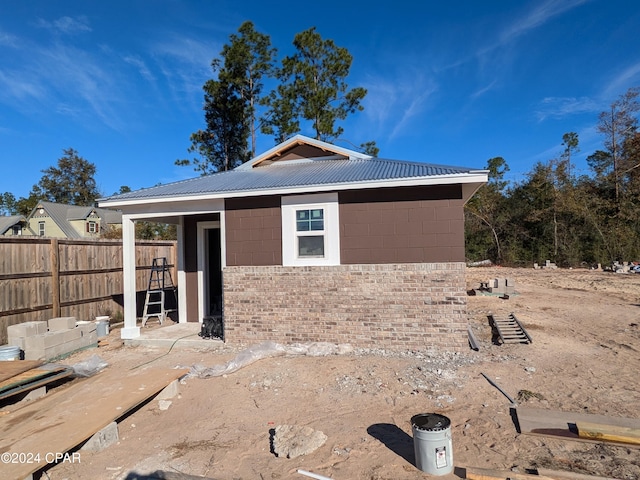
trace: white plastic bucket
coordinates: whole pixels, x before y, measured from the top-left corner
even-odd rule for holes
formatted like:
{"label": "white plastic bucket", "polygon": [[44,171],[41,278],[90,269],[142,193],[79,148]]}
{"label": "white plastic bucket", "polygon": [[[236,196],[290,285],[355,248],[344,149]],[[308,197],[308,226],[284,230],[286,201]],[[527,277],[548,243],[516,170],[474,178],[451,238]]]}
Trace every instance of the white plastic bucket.
{"label": "white plastic bucket", "polygon": [[21,352],[20,347],[11,345],[0,346],[0,361],[9,361],[20,360],[20,354]]}
{"label": "white plastic bucket", "polygon": [[451,420],[445,416],[434,413],[425,413],[416,415],[411,418],[416,463],[416,467],[422,471],[432,475],[444,475],[452,473],[453,469],[453,458],[451,434]]}

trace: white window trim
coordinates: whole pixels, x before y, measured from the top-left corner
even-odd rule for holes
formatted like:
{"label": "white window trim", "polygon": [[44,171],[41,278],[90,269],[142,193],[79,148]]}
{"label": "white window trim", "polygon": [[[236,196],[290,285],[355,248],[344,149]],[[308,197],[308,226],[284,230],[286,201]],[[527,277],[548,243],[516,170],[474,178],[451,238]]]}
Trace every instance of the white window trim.
{"label": "white window trim", "polygon": [[[331,265],[340,265],[339,211],[338,202],[338,195],[335,191],[331,193],[288,196],[282,197],[281,205],[282,215],[282,251],[283,266],[308,266]],[[324,208],[324,221],[325,253],[324,257],[298,257],[297,247],[296,211],[300,210]]]}

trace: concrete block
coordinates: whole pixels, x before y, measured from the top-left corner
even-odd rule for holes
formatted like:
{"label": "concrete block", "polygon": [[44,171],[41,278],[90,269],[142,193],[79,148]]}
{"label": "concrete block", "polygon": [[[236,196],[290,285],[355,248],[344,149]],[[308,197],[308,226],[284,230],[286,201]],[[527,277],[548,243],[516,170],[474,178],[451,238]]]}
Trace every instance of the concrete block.
{"label": "concrete block", "polygon": [[34,349],[38,349],[43,350],[47,348],[65,343],[63,331],[56,331],[52,332],[47,332],[42,334],[31,336],[25,338],[25,352]]}
{"label": "concrete block", "polygon": [[42,334],[47,332],[47,321],[31,321],[29,322],[24,322],[19,324],[11,325],[7,327],[7,336],[16,338],[18,337],[23,338],[30,336]]}
{"label": "concrete block", "polygon": [[118,442],[119,439],[117,423],[116,422],[112,422],[104,428],[96,433],[82,446],[80,450],[95,452],[99,452]]}
{"label": "concrete block", "polygon": [[41,349],[37,348],[32,348],[32,349],[24,351],[24,356],[25,360],[46,360],[46,357],[44,348]]}
{"label": "concrete block", "polygon": [[46,386],[42,386],[38,388],[31,391],[25,396],[23,400],[28,401],[35,400],[40,398],[46,395],[47,389],[46,391]]}
{"label": "concrete block", "polygon": [[24,337],[15,337],[9,336],[8,339],[8,345],[17,346],[22,350],[24,351],[25,347]]}
{"label": "concrete block", "polygon": [[81,332],[81,336],[83,336],[87,335],[92,332],[96,332],[96,324],[95,322],[87,321],[80,321],[76,323],[76,329],[77,329]]}
{"label": "concrete block", "polygon": [[176,397],[179,393],[179,380],[174,380],[161,391],[157,396],[157,400],[164,400]]}
{"label": "concrete block", "polygon": [[491,293],[504,293],[505,289],[505,283],[504,279],[499,279],[497,278],[493,280],[493,287],[490,288]]}
{"label": "concrete block", "polygon": [[64,330],[62,331],[65,342],[66,343],[74,340],[79,339],[82,337],[82,333],[80,329],[76,328],[71,328],[73,329]]}
{"label": "concrete block", "polygon": [[48,327],[49,331],[54,331],[70,329],[75,328],[76,324],[76,317],[56,317],[48,320]]}

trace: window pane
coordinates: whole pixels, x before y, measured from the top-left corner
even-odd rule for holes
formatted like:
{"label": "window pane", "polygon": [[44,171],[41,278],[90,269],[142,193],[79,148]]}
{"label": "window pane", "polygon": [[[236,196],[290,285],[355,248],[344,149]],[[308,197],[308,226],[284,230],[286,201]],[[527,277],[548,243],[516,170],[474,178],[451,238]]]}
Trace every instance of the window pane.
{"label": "window pane", "polygon": [[296,230],[300,232],[303,231],[320,231],[324,230],[324,209],[313,209],[309,210],[296,210]]}
{"label": "window pane", "polygon": [[324,236],[298,236],[298,255],[301,257],[324,257]]}

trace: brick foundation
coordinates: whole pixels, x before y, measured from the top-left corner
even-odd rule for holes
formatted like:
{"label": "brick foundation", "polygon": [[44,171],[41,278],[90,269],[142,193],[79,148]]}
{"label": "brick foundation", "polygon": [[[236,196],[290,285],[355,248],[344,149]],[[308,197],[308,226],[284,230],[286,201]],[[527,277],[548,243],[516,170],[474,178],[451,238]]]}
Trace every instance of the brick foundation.
{"label": "brick foundation", "polygon": [[465,264],[460,262],[440,263],[349,265],[318,267],[292,267],[270,266],[228,267],[224,269],[225,340],[233,344],[250,344],[270,340],[282,343],[311,342],[348,343],[356,347],[396,350],[436,350],[459,351],[467,347],[467,330]]}

